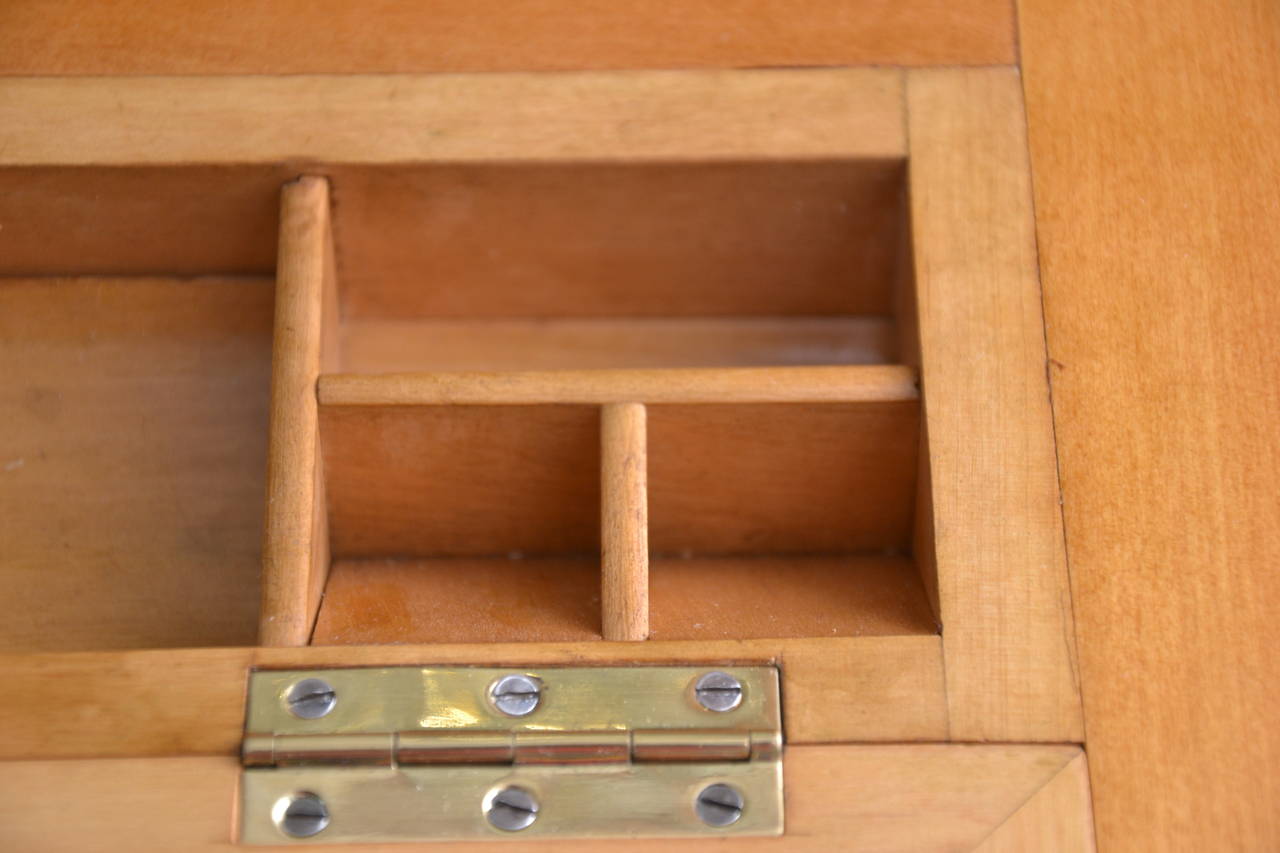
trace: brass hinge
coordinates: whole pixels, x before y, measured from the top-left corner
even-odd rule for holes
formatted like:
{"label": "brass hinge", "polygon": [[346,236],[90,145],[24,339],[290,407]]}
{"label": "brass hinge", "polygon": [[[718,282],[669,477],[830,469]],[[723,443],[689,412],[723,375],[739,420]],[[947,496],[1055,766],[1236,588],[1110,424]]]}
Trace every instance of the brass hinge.
{"label": "brass hinge", "polygon": [[515,670],[411,667],[252,673],[244,742],[240,838],[247,844],[449,840],[484,838],[561,838],[779,834],[782,830],[781,723],[777,670],[769,666],[709,668],[641,666]]}

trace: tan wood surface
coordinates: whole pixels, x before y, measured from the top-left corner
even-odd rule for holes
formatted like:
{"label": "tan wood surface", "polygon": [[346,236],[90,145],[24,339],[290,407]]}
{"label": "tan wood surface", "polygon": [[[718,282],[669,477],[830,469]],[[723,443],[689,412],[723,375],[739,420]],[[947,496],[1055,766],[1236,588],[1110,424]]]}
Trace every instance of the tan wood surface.
{"label": "tan wood surface", "polygon": [[[972,850],[1011,816],[1022,821],[1021,804],[1038,800],[1083,757],[1078,746],[937,745],[789,747],[784,758],[787,834],[782,838],[734,839],[732,850],[826,852],[835,850],[918,851]],[[13,762],[0,777],[0,841],[11,849],[61,851],[232,850],[230,815],[239,767],[231,758],[191,758]],[[722,838],[523,843],[516,847],[532,850],[708,851],[726,849]],[[510,839],[406,848],[488,853],[514,849]],[[1077,835],[1079,843],[1027,848],[1057,853],[1084,853],[1093,847]],[[1061,805],[1074,813],[1046,815],[1047,821],[1082,820],[1082,804],[1078,799]],[[336,851],[381,851],[386,845],[324,846]],[[66,802],[77,804],[75,820],[67,819]]]}
{"label": "tan wood surface", "polygon": [[0,167],[72,164],[99,166],[222,164],[238,165],[327,162],[366,165],[435,162],[539,163],[565,159],[734,162],[749,159],[901,158],[904,146],[901,112],[901,73],[894,69],[736,71],[433,75],[0,78]]}
{"label": "tan wood surface", "polygon": [[317,393],[322,407],[360,407],[470,405],[598,404],[638,401],[653,404],[752,404],[785,403],[914,402],[919,396],[915,371],[895,364],[774,368],[646,370],[574,370],[425,374],[345,375],[321,376]]}
{"label": "tan wood surface", "polygon": [[0,279],[0,597],[5,611],[0,623],[0,650],[69,650],[253,643],[257,618],[271,338],[272,285],[263,279],[97,279]]}
{"label": "tan wood surface", "polygon": [[938,594],[944,631],[951,737],[961,740],[1041,740],[1077,742],[1084,740],[1053,437],[1020,81],[1013,69],[911,71],[907,85],[911,157],[912,231],[915,251],[926,431],[928,438]]}
{"label": "tan wood surface", "polygon": [[602,633],[606,640],[645,640],[649,634],[650,618],[646,411],[642,403],[612,403],[602,407],[600,416],[601,458],[601,591]]}
{"label": "tan wood surface", "polygon": [[333,288],[324,281],[333,275],[329,186],[324,178],[305,177],[285,186],[281,196],[280,246],[277,279],[263,553],[259,642],[264,645],[305,645],[310,634],[329,561],[329,538],[326,534],[325,489],[320,452],[316,384],[321,369],[325,292]]}
{"label": "tan wood surface", "polygon": [[781,667],[786,738],[789,743],[939,741],[946,737],[946,704],[943,689],[940,640],[936,635],[850,638],[624,643],[588,642],[457,645],[315,646],[296,648],[246,648],[46,654],[0,654],[0,670],[20,701],[0,704],[0,759],[164,756],[237,754],[243,733],[245,693],[249,669],[255,667],[281,669],[363,666],[478,664],[500,666],[578,665],[621,663],[776,663]]}
{"label": "tan wood surface", "polygon": [[1084,752],[1069,761],[1052,779],[1037,790],[975,849],[979,853],[1024,853],[1029,850],[1046,852],[1093,850],[1095,844],[1087,765]]}
{"label": "tan wood surface", "polygon": [[[601,567],[594,555],[575,558],[460,558],[393,560],[340,560],[334,563],[312,641],[316,644],[555,642],[601,639]],[[809,556],[673,557],[652,557],[649,570],[650,636],[656,640],[691,640],[936,634],[937,628],[912,560],[900,557],[866,556],[822,557]]]}
{"label": "tan wood surface", "polygon": [[[340,557],[376,557],[503,554],[562,555],[595,553],[599,546],[599,407],[587,405],[512,405],[338,406],[325,404],[320,415],[327,478],[332,550]],[[914,502],[919,406],[916,400],[828,403],[656,404],[648,410],[650,546],[655,553],[737,554],[840,553],[907,548]]]}
{"label": "tan wood surface", "polygon": [[1131,4],[1024,0],[1019,5],[1053,388],[1099,844],[1106,850],[1264,850],[1280,848],[1280,680],[1277,676],[1280,541],[1275,484],[1280,475],[1280,396],[1274,352],[1280,313],[1277,175],[1280,141],[1280,8],[1269,2],[1199,3],[1188,0]]}
{"label": "tan wood surface", "polygon": [[1015,61],[1013,6],[1000,0],[815,0],[800,10],[784,0],[695,0],[674,6],[653,0],[623,4],[538,0],[439,0],[428,5],[286,0],[260,0],[238,4],[233,15],[213,0],[189,0],[167,4],[163,12],[142,0],[106,0],[86,6],[69,0],[6,3],[0,13],[0,74],[268,74],[542,70],[663,67],[737,67],[881,64],[997,64]]}
{"label": "tan wood surface", "polygon": [[[565,125],[573,150],[547,149],[543,163],[511,162],[532,159],[531,151],[512,147],[489,153],[501,163],[431,163],[367,167],[333,165],[344,314],[353,319],[617,317],[883,315],[890,313],[896,244],[904,231],[901,90],[898,73],[847,72],[839,86],[819,71],[810,87],[781,80],[761,85],[759,73],[664,81],[663,90],[692,99],[670,123],[669,155],[629,146],[633,126],[648,127],[643,115],[592,115],[578,87],[563,86],[557,75],[529,80],[515,96],[544,100],[549,117],[511,132],[526,135],[553,133],[573,115],[593,125],[589,132]],[[466,123],[488,128],[508,104],[479,77],[460,78],[456,87],[479,101]],[[687,115],[741,128],[759,138],[741,150],[713,145]],[[655,84],[645,75],[620,75],[609,96],[627,105],[642,104]],[[834,128],[809,114],[778,115],[794,101],[839,113],[845,119]],[[394,101],[395,120],[419,123],[425,119]],[[775,91],[755,101],[739,95],[745,84]],[[791,122],[785,135],[762,125],[765,115]],[[481,143],[491,136],[465,126],[455,132]],[[438,80],[422,84],[433,95],[446,87]],[[823,151],[810,151],[809,136],[822,142]],[[429,159],[453,159],[447,152],[428,152]],[[653,162],[669,156],[680,162]]]}
{"label": "tan wood surface", "polygon": [[634,316],[621,318],[401,320],[347,319],[341,326],[343,369],[353,373],[402,373],[418,371],[476,371],[493,372],[573,369],[751,367],[884,363],[897,358],[894,322],[882,317],[701,317],[655,318]]}

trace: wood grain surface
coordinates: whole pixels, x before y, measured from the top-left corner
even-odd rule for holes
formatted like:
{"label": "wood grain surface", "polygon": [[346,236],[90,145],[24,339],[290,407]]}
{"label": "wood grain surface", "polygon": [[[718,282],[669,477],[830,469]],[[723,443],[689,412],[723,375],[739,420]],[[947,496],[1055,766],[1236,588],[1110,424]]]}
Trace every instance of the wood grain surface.
{"label": "wood grain surface", "polygon": [[104,0],[87,5],[68,0],[10,0],[0,12],[0,74],[263,74],[545,70],[671,67],[747,67],[876,64],[995,64],[1015,61],[1013,7],[1007,0],[812,0],[801,8],[783,0],[691,0],[675,6],[656,0],[624,3],[566,0],[444,0],[423,4],[329,0],[256,0],[237,4],[234,14],[213,0],[185,0],[158,8],[141,0]]}
{"label": "wood grain surface", "polygon": [[782,677],[785,734],[788,743],[939,741],[946,738],[946,709],[939,637],[934,635],[811,639],[730,640],[629,643],[587,642],[426,645],[269,647],[76,653],[0,654],[0,672],[21,702],[0,703],[0,759],[237,755],[243,734],[246,688],[249,670],[402,665],[479,665],[500,666],[777,663]]}
{"label": "wood grain surface", "polygon": [[[1020,805],[1047,797],[1057,800],[1062,812],[1047,816],[1059,822],[1087,823],[1087,813],[1078,797],[1066,802],[1053,794],[1065,775],[1068,784],[1079,779],[1080,747],[1055,745],[814,745],[788,748],[784,762],[787,834],[781,838],[724,838],[529,842],[512,844],[511,839],[404,847],[452,853],[501,853],[512,850],[583,853],[605,849],[630,853],[723,851],[828,853],[841,850],[872,850],[887,853],[939,853],[972,850],[1010,819],[1021,819]],[[239,763],[224,757],[13,762],[0,777],[0,843],[13,850],[70,851],[231,851],[233,826],[228,819],[236,794]],[[1052,835],[1025,836],[1041,845],[1022,849],[1048,853],[1085,853],[1093,848],[1081,835],[1056,845]],[[381,853],[388,845],[322,845],[336,853]],[[76,803],[75,820],[67,819],[66,803]]]}
{"label": "wood grain surface", "polygon": [[1280,848],[1280,684],[1276,656],[1280,643],[1280,529],[1275,485],[1280,474],[1280,399],[1274,344],[1280,324],[1280,208],[1276,175],[1280,173],[1280,7],[1268,2],[1201,3],[1022,0],[1020,21],[1054,399],[1099,845],[1108,850],[1272,850]]}
{"label": "wood grain surface", "polygon": [[[316,645],[410,643],[560,642],[601,639],[601,565],[593,556],[574,559],[455,558],[400,560],[339,560],[334,564],[312,641]],[[900,557],[754,557],[653,558],[649,574],[650,633],[654,640],[702,640],[936,634],[937,630],[912,560]]]}
{"label": "wood grain surface", "polygon": [[259,638],[261,645],[304,645],[310,635],[330,558],[323,467],[320,451],[316,383],[321,371],[325,295],[333,290],[333,248],[330,220],[330,194],[327,179],[307,176],[285,186],[281,194],[279,263],[276,276],[270,417],[263,544],[262,587]]}
{"label": "wood grain surface", "polygon": [[606,318],[403,320],[344,320],[340,333],[344,370],[354,373],[402,373],[418,371],[515,371],[581,369],[730,367],[870,364],[894,361],[896,354],[895,324],[880,316],[830,317],[702,317],[658,318],[633,316]]}
{"label": "wood grain surface", "polygon": [[78,650],[245,644],[253,642],[257,617],[271,345],[272,281],[261,279],[0,279],[0,596],[5,612],[0,622],[0,650]]}
{"label": "wood grain surface", "polygon": [[944,638],[952,738],[963,740],[1044,740],[1077,743],[1084,738],[1056,468],[1022,99],[1016,70],[1001,69],[915,70],[908,73],[912,232],[915,253],[922,382],[931,484],[933,546],[923,559],[934,561]]}
{"label": "wood grain surface", "polygon": [[600,415],[601,505],[601,553],[600,557],[602,633],[605,639],[638,641],[648,638],[650,625],[650,599],[647,468],[646,412],[643,403],[610,403],[602,407]]}
{"label": "wood grain surface", "polygon": [[235,76],[231,77],[0,77],[0,167],[80,164],[85,166],[260,165],[295,163],[400,164],[438,162],[537,163],[560,160],[687,162],[706,159],[726,163],[768,159],[901,158],[903,142],[900,70],[853,67],[849,69],[684,72],[648,71],[540,74]]}
{"label": "wood grain surface", "polygon": [[[787,834],[781,838],[732,839],[732,850],[828,853],[832,850],[880,850],[887,853],[938,853],[971,850],[994,833],[1003,834],[1006,820],[1023,821],[1023,803],[1055,798],[1062,811],[1045,816],[1055,826],[1067,821],[1088,825],[1087,802],[1057,798],[1060,780],[1077,784],[1084,754],[1071,745],[863,745],[791,747],[783,763],[787,796]],[[130,760],[12,762],[0,778],[0,843],[14,850],[190,850],[233,850],[231,813],[236,796],[239,764],[229,758],[134,758]],[[569,841],[531,845],[509,839],[429,845],[421,848],[456,853],[501,853],[505,850],[556,849],[576,853],[605,849],[638,853],[671,850],[705,853],[726,849],[726,838]],[[1070,840],[1053,834],[1024,835],[1038,844],[1030,849],[1045,853],[1084,853],[1093,847],[1080,833]],[[336,853],[378,853],[388,845],[323,845]],[[76,820],[67,820],[66,803],[77,803]]]}

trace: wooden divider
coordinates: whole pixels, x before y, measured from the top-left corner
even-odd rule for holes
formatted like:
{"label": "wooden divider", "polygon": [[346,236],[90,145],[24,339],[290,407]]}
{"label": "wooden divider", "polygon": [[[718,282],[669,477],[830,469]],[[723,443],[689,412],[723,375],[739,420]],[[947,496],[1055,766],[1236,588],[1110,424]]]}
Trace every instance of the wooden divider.
{"label": "wooden divider", "polygon": [[263,552],[263,592],[258,641],[265,646],[306,645],[317,612],[329,561],[325,488],[320,456],[316,385],[326,354],[323,347],[325,304],[336,305],[328,180],[318,177],[303,177],[286,185],[282,191],[274,331],[270,428]]}
{"label": "wooden divider", "polygon": [[645,640],[649,631],[649,577],[646,417],[645,405],[638,403],[614,403],[603,406],[601,416],[601,549],[603,635],[606,640]]}

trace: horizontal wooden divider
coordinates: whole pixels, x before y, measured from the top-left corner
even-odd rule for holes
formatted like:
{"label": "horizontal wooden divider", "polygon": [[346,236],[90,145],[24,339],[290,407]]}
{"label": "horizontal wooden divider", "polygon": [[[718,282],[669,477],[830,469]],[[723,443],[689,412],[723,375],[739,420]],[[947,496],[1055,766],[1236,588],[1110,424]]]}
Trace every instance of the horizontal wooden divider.
{"label": "horizontal wooden divider", "polygon": [[898,401],[920,398],[914,369],[899,365],[851,365],[802,367],[576,370],[470,373],[415,373],[372,375],[330,375],[319,377],[318,395],[321,406],[503,405],[640,403],[776,403]]}

